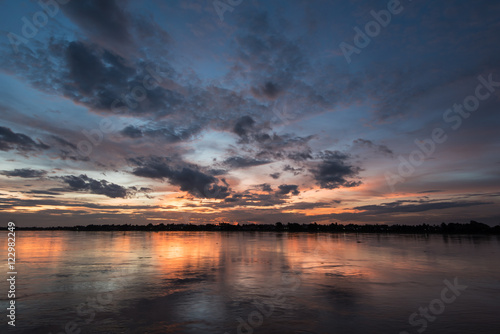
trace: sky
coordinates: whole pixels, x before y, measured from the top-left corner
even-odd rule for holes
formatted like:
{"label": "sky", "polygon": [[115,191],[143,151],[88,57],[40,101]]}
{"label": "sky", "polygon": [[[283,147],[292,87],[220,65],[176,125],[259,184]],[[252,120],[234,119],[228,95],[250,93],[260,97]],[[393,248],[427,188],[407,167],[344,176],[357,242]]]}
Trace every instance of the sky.
{"label": "sky", "polygon": [[500,3],[493,1],[356,0],[342,1],[185,0],[181,1],[55,0],[4,0],[0,2],[0,209],[1,221],[15,220],[18,226],[60,226],[93,224],[256,223],[427,224],[476,220],[491,225],[500,224]]}

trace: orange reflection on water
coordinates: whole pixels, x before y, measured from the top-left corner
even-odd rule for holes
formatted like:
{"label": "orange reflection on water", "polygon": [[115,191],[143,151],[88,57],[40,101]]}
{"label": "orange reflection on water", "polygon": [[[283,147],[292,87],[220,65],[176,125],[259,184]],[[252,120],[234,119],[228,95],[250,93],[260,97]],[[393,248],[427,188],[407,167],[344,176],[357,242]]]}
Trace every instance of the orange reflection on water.
{"label": "orange reflection on water", "polygon": [[17,260],[20,260],[30,262],[37,262],[37,259],[55,261],[60,257],[64,249],[64,245],[61,241],[61,238],[57,237],[58,232],[51,233],[49,232],[40,233],[29,231],[16,231],[16,245],[15,247]]}
{"label": "orange reflection on water", "polygon": [[[221,249],[220,234],[216,233],[182,232],[169,232],[165,233],[152,233],[149,239],[150,245],[149,245],[155,264],[160,272],[167,273],[179,272],[200,267],[205,267],[210,266],[215,267],[219,266]],[[210,237],[203,238],[208,233]]]}
{"label": "orange reflection on water", "polygon": [[[121,267],[125,270],[170,280],[198,277],[217,276],[238,286],[255,287],[267,279],[278,281],[282,272],[287,271],[298,272],[317,282],[329,282],[340,279],[361,279],[367,281],[390,281],[394,279],[382,268],[397,268],[399,273],[408,273],[424,267],[432,260],[427,253],[421,252],[408,257],[403,251],[394,253],[390,237],[384,237],[383,243],[377,242],[377,236],[373,236],[313,233],[222,232],[46,232],[21,231],[17,234],[16,251],[19,262],[31,263],[38,267],[66,262],[85,263],[74,270],[107,270],[107,268]],[[117,276],[116,271],[108,274]]]}

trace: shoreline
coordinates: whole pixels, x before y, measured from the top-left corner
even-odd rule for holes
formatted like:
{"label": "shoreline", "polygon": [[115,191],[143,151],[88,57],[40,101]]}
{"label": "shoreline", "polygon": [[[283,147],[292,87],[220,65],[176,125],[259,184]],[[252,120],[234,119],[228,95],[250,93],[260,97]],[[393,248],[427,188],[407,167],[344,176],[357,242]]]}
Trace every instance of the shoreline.
{"label": "shoreline", "polygon": [[[128,224],[116,225],[98,225],[92,224],[85,226],[22,227],[17,226],[16,231],[84,231],[97,232],[102,231],[106,232],[121,231],[170,232],[278,232],[305,233],[359,233],[382,234],[439,234],[446,235],[451,234],[455,235],[459,234],[468,235],[500,235],[500,225],[492,227],[482,223],[472,221],[468,224],[448,223],[450,224],[443,223],[439,225],[357,225],[353,224],[343,225],[338,223],[326,225],[322,225],[314,223],[308,224],[289,223],[287,224],[277,223],[273,225],[269,224],[255,224],[233,225],[227,223],[198,225],[190,224],[182,224],[132,225]],[[8,230],[3,226],[0,230]]]}

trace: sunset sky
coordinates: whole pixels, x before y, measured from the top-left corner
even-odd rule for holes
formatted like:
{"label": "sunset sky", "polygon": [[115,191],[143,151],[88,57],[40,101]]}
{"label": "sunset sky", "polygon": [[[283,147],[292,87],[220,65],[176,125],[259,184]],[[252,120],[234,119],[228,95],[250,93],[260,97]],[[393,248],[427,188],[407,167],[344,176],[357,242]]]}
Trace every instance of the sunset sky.
{"label": "sunset sky", "polygon": [[0,62],[0,220],[15,220],[19,226],[174,223],[262,223],[289,222],[406,224],[479,221],[492,225],[500,224],[500,2],[491,1],[375,1],[361,0],[341,1],[185,0],[181,1],[43,0],[44,8],[35,0],[0,0],[1,53]]}

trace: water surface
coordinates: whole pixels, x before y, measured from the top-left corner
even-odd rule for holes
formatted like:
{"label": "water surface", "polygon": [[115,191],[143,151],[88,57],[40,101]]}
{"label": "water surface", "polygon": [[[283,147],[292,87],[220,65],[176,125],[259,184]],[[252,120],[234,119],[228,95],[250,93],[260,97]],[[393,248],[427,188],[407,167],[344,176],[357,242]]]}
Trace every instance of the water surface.
{"label": "water surface", "polygon": [[[316,333],[420,333],[497,333],[500,326],[500,269],[499,265],[500,239],[496,236],[432,236],[412,235],[283,233],[265,232],[122,232],[18,231],[16,235],[17,265],[17,317],[15,329],[2,323],[2,333],[64,333],[67,326],[67,333]],[[7,305],[6,283],[2,282],[0,304],[4,319]],[[432,305],[427,318],[417,314],[412,327],[408,318],[421,307],[428,308]],[[468,287],[455,293],[449,290],[442,294],[447,285],[446,281]],[[6,233],[1,233],[0,246],[6,250]]]}

